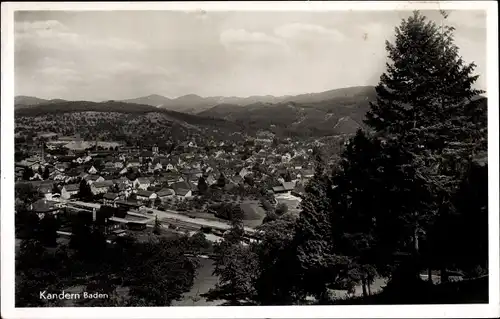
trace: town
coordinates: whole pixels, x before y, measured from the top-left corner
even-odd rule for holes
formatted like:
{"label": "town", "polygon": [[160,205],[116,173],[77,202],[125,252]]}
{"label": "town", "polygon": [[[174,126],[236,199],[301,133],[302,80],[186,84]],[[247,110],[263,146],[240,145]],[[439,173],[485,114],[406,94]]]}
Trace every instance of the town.
{"label": "town", "polygon": [[[230,228],[228,216],[221,207],[226,205],[237,206],[242,212],[247,235],[251,236],[255,227],[261,224],[267,213],[276,208],[298,212],[298,205],[306,183],[314,174],[312,146],[286,141],[290,144],[272,148],[273,138],[259,138],[232,145],[229,152],[224,142],[211,146],[210,152],[192,142],[180,143],[181,151],[166,154],[155,145],[150,150],[124,146],[114,142],[84,141],[77,136],[62,136],[45,132],[36,134],[32,144],[16,144],[17,149],[29,155],[16,163],[16,190],[20,192],[16,199],[16,207],[21,207],[30,198],[26,209],[41,218],[48,214],[58,217],[76,214],[88,214],[96,220],[97,211],[112,208],[113,215],[106,219],[106,233],[112,238],[118,234],[122,236],[128,231],[143,230],[154,225],[157,220],[166,228],[172,231],[193,232],[202,228],[212,234],[209,238],[216,240]],[[58,234],[66,235],[71,233],[63,224]]]}

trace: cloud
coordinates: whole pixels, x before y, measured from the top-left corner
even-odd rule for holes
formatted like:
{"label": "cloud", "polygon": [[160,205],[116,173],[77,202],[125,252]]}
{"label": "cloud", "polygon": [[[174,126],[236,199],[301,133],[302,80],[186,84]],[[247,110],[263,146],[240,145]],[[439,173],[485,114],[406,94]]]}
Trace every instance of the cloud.
{"label": "cloud", "polygon": [[73,50],[98,49],[131,50],[141,50],[145,48],[143,44],[131,40],[114,37],[104,38],[98,38],[72,32],[67,26],[56,20],[47,20],[45,21],[24,21],[15,23],[15,43],[16,49],[21,50],[27,48],[33,48],[63,50],[69,51]]}
{"label": "cloud", "polygon": [[341,41],[345,40],[345,35],[335,29],[331,29],[321,26],[312,24],[296,23],[291,23],[289,24],[282,25],[274,29],[274,34],[282,38],[288,39],[305,38],[305,37],[318,36],[326,37],[336,41]]}
{"label": "cloud", "polygon": [[258,32],[252,32],[242,29],[229,29],[224,31],[220,35],[220,40],[223,45],[228,46],[234,45],[238,46],[249,45],[257,45],[268,44],[280,46],[286,45],[282,39],[264,33]]}

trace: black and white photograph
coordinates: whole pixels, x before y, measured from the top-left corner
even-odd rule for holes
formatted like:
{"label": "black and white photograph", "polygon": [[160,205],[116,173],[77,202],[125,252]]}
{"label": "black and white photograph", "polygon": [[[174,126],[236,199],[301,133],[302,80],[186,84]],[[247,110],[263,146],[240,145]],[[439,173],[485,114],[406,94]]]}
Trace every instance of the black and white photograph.
{"label": "black and white photograph", "polygon": [[[332,310],[332,317],[366,306],[484,306],[484,312],[454,312],[460,316],[499,316],[498,231],[498,53],[497,3],[485,1],[426,5],[406,2],[353,4],[312,2],[248,3],[173,3],[141,8],[139,3],[78,4],[2,5],[2,51],[2,295],[9,299],[9,318],[48,316],[47,308],[64,311],[62,317],[82,316],[91,307],[96,315],[112,314],[112,308],[125,308],[121,316],[168,317],[197,309],[200,317],[231,310],[224,317],[246,318],[261,310],[260,316],[325,316]],[[363,316],[391,316],[390,307],[367,312]],[[268,315],[264,306],[283,306],[287,315],[275,309]],[[425,317],[415,309],[395,315]],[[431,308],[435,317],[445,317],[444,308]],[[160,310],[159,316],[133,309]],[[19,307],[24,315],[13,315]]]}

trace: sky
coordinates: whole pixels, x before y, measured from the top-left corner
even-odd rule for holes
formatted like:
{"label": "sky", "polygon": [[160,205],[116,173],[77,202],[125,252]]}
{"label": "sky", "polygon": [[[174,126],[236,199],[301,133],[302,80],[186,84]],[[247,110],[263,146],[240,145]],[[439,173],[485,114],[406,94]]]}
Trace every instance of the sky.
{"label": "sky", "polygon": [[[253,12],[245,11],[220,12],[210,11],[152,11],[19,11],[15,13],[15,94],[49,98],[102,101],[112,99],[124,99],[156,94],[173,98],[188,94],[211,96],[291,95],[316,92],[351,86],[376,85],[385,68],[386,59],[385,40],[393,41],[395,27],[405,18],[411,15],[410,11]],[[482,11],[451,11],[446,23],[456,27],[455,40],[465,61],[477,63],[476,73],[481,76],[475,86],[486,90],[486,13]],[[425,15],[437,22],[443,21],[437,11],[423,11]]]}

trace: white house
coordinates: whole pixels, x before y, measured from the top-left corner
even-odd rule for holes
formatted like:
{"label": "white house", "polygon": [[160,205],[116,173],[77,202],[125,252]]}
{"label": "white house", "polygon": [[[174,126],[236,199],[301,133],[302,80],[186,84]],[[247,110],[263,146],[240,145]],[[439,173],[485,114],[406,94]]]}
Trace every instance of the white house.
{"label": "white house", "polygon": [[98,171],[93,165],[88,171],[89,174],[96,174]]}
{"label": "white house", "polygon": [[102,176],[96,175],[89,175],[84,178],[87,182],[90,186],[91,185],[96,182],[103,182],[105,180]]}
{"label": "white house", "polygon": [[113,185],[113,181],[109,180],[105,180],[100,182],[95,182],[90,185],[91,190],[94,195],[100,194],[104,194],[108,192],[109,188]]}
{"label": "white house", "polygon": [[68,184],[63,187],[61,191],[61,198],[65,199],[69,199],[71,196],[75,196],[78,194],[79,190],[79,184]]}
{"label": "white house", "polygon": [[157,192],[157,198],[159,198],[162,202],[169,199],[169,198],[173,198],[175,195],[175,194],[174,190],[167,188],[168,189],[163,189]]}
{"label": "white house", "polygon": [[142,190],[138,190],[136,194],[137,198],[137,200],[145,201],[146,200],[154,200],[157,198],[157,194],[155,192],[144,190],[140,189]]}
{"label": "white house", "polygon": [[151,186],[151,182],[149,178],[145,177],[140,177],[135,179],[133,183],[133,187],[137,189],[147,190],[147,188]]}

